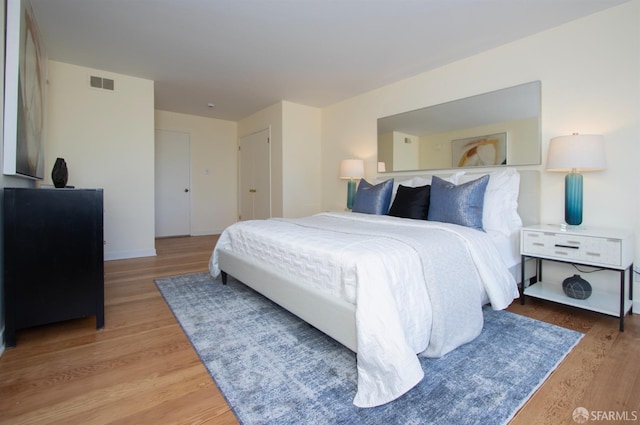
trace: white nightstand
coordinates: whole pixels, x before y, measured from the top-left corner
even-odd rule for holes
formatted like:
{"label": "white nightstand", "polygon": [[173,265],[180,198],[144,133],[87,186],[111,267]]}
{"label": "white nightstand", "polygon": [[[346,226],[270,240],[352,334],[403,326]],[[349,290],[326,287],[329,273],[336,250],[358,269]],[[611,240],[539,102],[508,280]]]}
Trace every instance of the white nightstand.
{"label": "white nightstand", "polygon": [[[526,295],[615,316],[620,318],[620,331],[624,331],[624,316],[632,311],[634,240],[633,233],[625,230],[590,227],[576,227],[568,226],[564,228],[558,225],[536,225],[523,227],[521,234],[522,277],[521,302],[524,306]],[[620,286],[618,295],[594,289],[592,295],[584,300],[576,299],[566,296],[560,282],[544,282],[542,276],[542,260],[548,260],[596,267],[620,272]],[[524,288],[524,262],[527,257],[536,258],[536,283]],[[625,290],[625,283],[628,279],[628,290]],[[628,269],[630,276],[625,277]]]}

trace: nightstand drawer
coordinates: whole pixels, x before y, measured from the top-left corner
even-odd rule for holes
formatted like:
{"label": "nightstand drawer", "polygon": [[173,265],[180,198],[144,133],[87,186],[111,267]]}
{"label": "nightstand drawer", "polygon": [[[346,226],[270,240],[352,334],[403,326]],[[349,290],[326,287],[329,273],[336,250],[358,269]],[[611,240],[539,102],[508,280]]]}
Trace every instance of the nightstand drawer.
{"label": "nightstand drawer", "polygon": [[522,253],[525,255],[536,255],[559,260],[603,264],[601,265],[622,266],[622,241],[618,239],[551,232],[523,230]]}
{"label": "nightstand drawer", "polygon": [[531,231],[523,231],[522,236],[522,254],[526,255],[533,254],[545,254],[549,252],[549,248],[547,239],[545,236],[545,232]]}

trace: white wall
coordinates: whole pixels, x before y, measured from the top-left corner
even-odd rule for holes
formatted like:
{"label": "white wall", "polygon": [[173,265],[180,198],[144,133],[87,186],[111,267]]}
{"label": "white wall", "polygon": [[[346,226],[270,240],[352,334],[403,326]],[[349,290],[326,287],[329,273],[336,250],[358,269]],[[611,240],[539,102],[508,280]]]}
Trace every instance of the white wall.
{"label": "white wall", "polygon": [[[47,97],[47,138],[45,146],[45,169],[50,171],[57,156],[65,158],[69,171],[69,184],[78,187],[104,189],[104,218],[105,260],[155,255],[154,224],[154,104],[153,81],[131,77],[54,61],[48,61],[49,82]],[[115,80],[114,92],[90,88],[88,82],[90,74]],[[52,184],[48,172],[43,184]]]}
{"label": "white wall", "polygon": [[606,137],[607,171],[585,174],[584,225],[632,228],[636,236],[636,263],[640,265],[640,169],[637,164],[640,157],[640,0],[633,1],[527,38],[346,100],[323,109],[323,157],[322,199],[323,209],[339,209],[343,205],[345,186],[336,176],[340,159],[356,157],[365,159],[366,176],[370,179],[376,178],[376,122],[378,118],[536,80],[542,81],[542,165],[524,168],[541,169],[541,220],[547,223],[563,223],[563,174],[544,172],[549,138],[574,132],[602,134]]}
{"label": "white wall", "polygon": [[239,121],[238,126],[238,135],[241,138],[270,127],[271,143],[272,217],[299,217],[319,212],[321,207],[321,109],[301,105],[286,101],[282,101]]}
{"label": "white wall", "polygon": [[289,102],[283,102],[283,204],[283,217],[300,217],[318,213],[321,209],[321,109],[310,107]]}
{"label": "white wall", "polygon": [[228,226],[236,221],[238,216],[237,181],[237,123],[235,122],[157,110],[155,110],[155,129],[179,131],[190,134],[191,152],[191,235],[198,235],[219,234]]}

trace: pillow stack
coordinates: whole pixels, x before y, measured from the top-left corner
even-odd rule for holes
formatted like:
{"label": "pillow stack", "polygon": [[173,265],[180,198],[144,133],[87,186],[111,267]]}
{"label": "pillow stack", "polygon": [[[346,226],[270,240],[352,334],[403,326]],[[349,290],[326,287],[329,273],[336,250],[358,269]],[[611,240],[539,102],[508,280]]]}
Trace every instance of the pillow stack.
{"label": "pillow stack", "polygon": [[518,172],[512,168],[484,174],[466,174],[459,172],[445,178],[434,176],[418,177],[396,184],[393,178],[374,185],[364,180],[360,182],[354,203],[353,212],[372,214],[386,214],[397,217],[445,222],[464,226],[480,230],[500,232],[508,236],[522,228],[522,221],[517,212],[517,202],[520,181]]}

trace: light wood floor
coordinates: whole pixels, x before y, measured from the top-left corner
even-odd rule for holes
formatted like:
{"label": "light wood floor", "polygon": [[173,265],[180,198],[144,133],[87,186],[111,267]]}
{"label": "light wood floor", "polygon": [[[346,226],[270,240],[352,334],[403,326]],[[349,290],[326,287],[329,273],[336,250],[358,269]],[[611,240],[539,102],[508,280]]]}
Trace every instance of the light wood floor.
{"label": "light wood floor", "polygon": [[[96,332],[93,318],[72,321],[19,331],[17,347],[6,350],[0,359],[0,424],[203,424],[236,424],[235,418],[153,283],[154,278],[207,270],[208,259],[217,237],[199,237],[163,239],[157,241],[157,257],[106,262],[105,266],[106,328]],[[509,308],[514,312],[583,332],[586,336],[514,418],[512,424],[575,424],[571,414],[576,407],[583,407],[591,411],[612,411],[640,415],[640,317],[627,318],[625,333],[618,332],[618,321],[614,318],[542,301],[530,300],[525,307],[515,303]]]}

